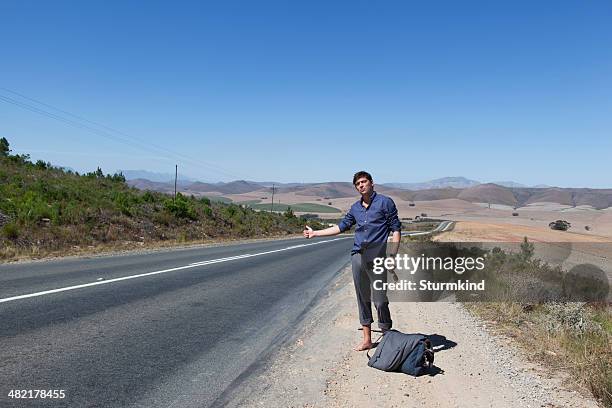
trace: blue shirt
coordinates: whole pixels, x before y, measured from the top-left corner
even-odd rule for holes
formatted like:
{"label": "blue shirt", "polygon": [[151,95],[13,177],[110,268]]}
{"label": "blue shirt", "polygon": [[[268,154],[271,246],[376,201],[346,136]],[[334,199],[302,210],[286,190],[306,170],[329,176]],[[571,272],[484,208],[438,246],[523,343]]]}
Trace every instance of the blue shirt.
{"label": "blue shirt", "polygon": [[386,196],[373,192],[370,201],[370,205],[366,209],[362,204],[362,199],[354,203],[344,218],[338,225],[341,232],[346,231],[356,224],[354,243],[351,254],[359,252],[367,247],[371,244],[385,245],[390,232],[401,231],[401,223],[398,217],[396,206],[392,199]]}

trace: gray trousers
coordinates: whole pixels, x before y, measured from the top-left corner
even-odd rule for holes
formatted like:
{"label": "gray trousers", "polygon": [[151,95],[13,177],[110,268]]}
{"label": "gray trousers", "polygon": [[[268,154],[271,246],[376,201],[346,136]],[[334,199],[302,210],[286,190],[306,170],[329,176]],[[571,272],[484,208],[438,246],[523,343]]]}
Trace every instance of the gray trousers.
{"label": "gray trousers", "polygon": [[353,278],[356,294],[359,313],[359,319],[362,326],[370,326],[373,322],[371,305],[372,301],[377,309],[378,325],[381,330],[389,330],[392,326],[392,321],[389,308],[389,303],[386,295],[386,291],[378,290],[374,290],[372,285],[375,280],[387,281],[387,271],[379,275],[373,273],[373,263],[366,261],[360,252],[351,256],[352,270]]}

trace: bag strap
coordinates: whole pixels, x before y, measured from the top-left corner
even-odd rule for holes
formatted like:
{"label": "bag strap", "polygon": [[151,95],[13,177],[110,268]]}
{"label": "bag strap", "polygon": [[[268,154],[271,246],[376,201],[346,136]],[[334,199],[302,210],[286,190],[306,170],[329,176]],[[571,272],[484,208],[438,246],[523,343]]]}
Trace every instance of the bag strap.
{"label": "bag strap", "polygon": [[[379,343],[382,338],[385,335],[384,331],[373,344],[376,343],[381,344]],[[371,348],[367,350],[366,354],[368,361],[371,358],[369,354],[372,349],[373,348]]]}
{"label": "bag strap", "polygon": [[424,352],[425,362],[430,370],[433,365],[434,359],[434,352],[431,341],[428,337],[424,340],[425,348]]}

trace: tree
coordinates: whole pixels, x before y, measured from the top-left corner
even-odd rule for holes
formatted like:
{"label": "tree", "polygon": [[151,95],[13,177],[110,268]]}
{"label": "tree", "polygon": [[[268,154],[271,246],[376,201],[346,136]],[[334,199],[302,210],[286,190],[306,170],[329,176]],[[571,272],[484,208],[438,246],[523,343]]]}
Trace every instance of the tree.
{"label": "tree", "polygon": [[36,167],[40,169],[46,169],[51,166],[47,164],[47,163],[42,160],[38,160],[35,164]]}
{"label": "tree", "polygon": [[533,257],[535,248],[534,249],[534,244],[529,242],[526,236],[525,236],[523,241],[521,245],[520,246],[521,252],[521,256],[523,260],[528,261]]}
{"label": "tree", "polygon": [[7,139],[3,137],[1,138],[0,139],[0,156],[3,157],[7,157],[9,154],[11,150],[9,148],[9,143]]}
{"label": "tree", "polygon": [[106,177],[110,180],[116,182],[126,183],[124,182],[126,181],[125,177],[122,172],[117,172],[119,173],[115,173],[111,176],[109,173]]}

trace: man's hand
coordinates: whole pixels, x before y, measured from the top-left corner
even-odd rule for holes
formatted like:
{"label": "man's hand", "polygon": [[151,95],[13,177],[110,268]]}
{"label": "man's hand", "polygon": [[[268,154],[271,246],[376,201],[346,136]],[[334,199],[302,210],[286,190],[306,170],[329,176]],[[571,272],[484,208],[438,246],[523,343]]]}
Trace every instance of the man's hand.
{"label": "man's hand", "polygon": [[308,239],[311,238],[315,237],[315,231],[307,225],[306,225],[304,230],[303,233],[304,237]]}
{"label": "man's hand", "polygon": [[390,266],[386,263],[384,264],[391,267],[386,269],[392,276],[394,281],[398,283],[399,279],[395,271],[396,267],[396,265],[395,256],[390,256],[386,259],[392,259],[393,261]]}
{"label": "man's hand", "polygon": [[396,268],[396,261],[394,256],[387,256],[387,257],[384,264],[388,272],[394,272]]}

